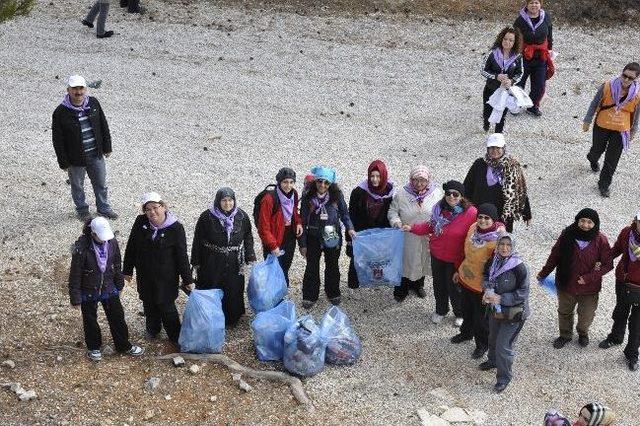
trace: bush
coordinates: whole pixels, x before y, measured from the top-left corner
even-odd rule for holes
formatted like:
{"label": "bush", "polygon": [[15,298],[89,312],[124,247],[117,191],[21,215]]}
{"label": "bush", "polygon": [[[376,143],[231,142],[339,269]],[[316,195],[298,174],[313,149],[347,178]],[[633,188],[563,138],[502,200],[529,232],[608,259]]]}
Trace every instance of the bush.
{"label": "bush", "polygon": [[8,20],[16,16],[23,16],[28,14],[32,9],[35,4],[35,0],[0,0],[0,23]]}

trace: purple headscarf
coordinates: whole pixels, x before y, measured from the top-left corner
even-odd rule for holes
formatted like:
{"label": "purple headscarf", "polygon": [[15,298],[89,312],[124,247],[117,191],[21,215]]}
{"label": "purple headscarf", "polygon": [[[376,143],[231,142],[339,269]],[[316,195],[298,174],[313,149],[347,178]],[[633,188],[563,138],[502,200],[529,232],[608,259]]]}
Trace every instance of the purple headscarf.
{"label": "purple headscarf", "polygon": [[540,9],[539,19],[538,23],[534,26],[530,16],[528,15],[526,7],[523,7],[520,11],[519,13],[520,15],[532,30],[535,32],[540,25],[544,22],[545,18],[545,11],[542,9]]}
{"label": "purple headscarf", "polygon": [[637,236],[636,238],[636,233],[634,229],[632,229],[629,235],[628,248],[628,252],[630,260],[630,261],[634,262],[638,259],[634,252],[634,247],[636,250],[639,245],[638,240]]}
{"label": "purple headscarf", "polygon": [[294,206],[294,196],[293,189],[290,193],[290,196],[285,195],[278,184],[276,188],[276,192],[280,203],[282,213],[284,217],[286,223],[290,224],[292,219]]}
{"label": "purple headscarf", "polygon": [[501,47],[496,47],[498,48],[493,49],[493,55],[495,60],[501,67],[502,71],[506,71],[517,59],[518,55],[511,50],[509,57],[505,59],[503,52]]}
{"label": "purple headscarf", "polygon": [[[622,85],[622,80],[619,76],[610,81],[611,95],[615,104],[615,110],[618,112],[625,105],[636,97],[640,91],[640,84],[634,81],[629,88],[628,93],[625,99],[621,101]],[[630,130],[625,131],[621,131],[624,152],[629,151],[630,143]]]}
{"label": "purple headscarf", "polygon": [[71,102],[69,94],[66,94],[60,104],[77,113],[78,117],[81,117],[87,114],[90,109],[89,104],[89,96],[85,95],[82,103],[80,106],[76,106]]}
{"label": "purple headscarf", "polygon": [[447,202],[443,200],[435,204],[432,209],[431,224],[434,231],[434,235],[437,236],[441,235],[445,227],[455,219],[458,215],[464,211],[464,210],[460,204],[458,204],[448,211],[449,215],[444,213],[442,208],[442,204]]}
{"label": "purple headscarf", "polygon": [[498,241],[504,238],[510,239],[512,246],[512,250],[510,255],[506,257],[500,256],[497,246],[489,272],[489,282],[495,285],[498,276],[514,268],[523,262],[519,255],[515,251],[515,244],[513,236],[508,233],[503,233],[499,235]]}
{"label": "purple headscarf", "polygon": [[316,194],[311,200],[312,203],[314,207],[314,213],[318,214],[319,213],[324,209],[330,198],[328,192],[327,192],[323,195],[325,196],[320,196],[320,195],[316,193]]}
{"label": "purple headscarf", "polygon": [[[225,187],[217,191],[214,203],[210,206],[209,210],[212,215],[219,220],[226,230],[228,240],[230,240],[234,224],[234,218],[238,210],[235,202],[236,202],[235,192],[231,188]],[[229,212],[224,212],[221,207],[221,200],[226,197],[231,197],[234,201],[234,208]]]}
{"label": "purple headscarf", "polygon": [[106,269],[107,259],[108,259],[109,241],[105,241],[101,244],[96,243],[94,239],[92,242],[94,252],[98,266],[101,272],[104,273]]}
{"label": "purple headscarf", "polygon": [[158,231],[166,228],[172,225],[176,222],[177,222],[177,217],[171,212],[167,211],[166,214],[165,220],[162,224],[158,226],[154,226],[152,222],[150,220],[149,223],[152,230],[153,228],[152,240],[155,240],[157,236]]}
{"label": "purple headscarf", "polygon": [[416,191],[411,182],[410,182],[404,186],[405,191],[409,194],[414,202],[421,204],[425,198],[431,194],[435,190],[436,186],[434,182],[430,182],[427,188],[424,193],[420,194]]}

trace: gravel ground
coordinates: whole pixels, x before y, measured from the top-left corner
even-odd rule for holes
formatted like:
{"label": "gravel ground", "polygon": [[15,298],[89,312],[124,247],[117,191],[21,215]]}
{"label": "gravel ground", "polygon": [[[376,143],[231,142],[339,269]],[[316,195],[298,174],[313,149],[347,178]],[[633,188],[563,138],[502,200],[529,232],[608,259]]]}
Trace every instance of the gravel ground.
{"label": "gravel ground", "polygon": [[[111,199],[121,218],[114,223],[123,245],[136,213],[139,194],[154,189],[164,195],[191,235],[196,220],[221,185],[236,188],[240,206],[250,212],[253,198],[284,164],[296,168],[300,177],[317,162],[335,166],[346,193],[363,178],[370,160],[384,158],[395,182],[404,182],[411,166],[419,162],[429,164],[439,181],[464,178],[465,171],[482,152],[480,58],[502,23],[441,21],[373,16],[358,18],[301,16],[187,3],[180,7],[151,1],[147,16],[127,16],[114,3],[108,25],[117,36],[101,41],[78,23],[89,2],[39,2],[32,15],[0,26],[0,83],[2,191],[0,311],[0,360],[14,359],[17,368],[0,370],[0,382],[17,381],[39,393],[39,400],[21,404],[7,391],[0,392],[2,424],[226,423],[231,424],[418,424],[417,408],[435,411],[443,404],[487,412],[487,424],[538,424],[548,407],[574,414],[584,403],[595,399],[614,408],[622,425],[638,424],[640,377],[627,370],[621,349],[599,350],[595,344],[608,333],[614,301],[613,274],[607,275],[587,350],[571,344],[559,352],[550,346],[557,333],[555,300],[535,287],[531,294],[532,315],[518,340],[514,382],[500,397],[490,392],[495,376],[477,371],[470,344],[452,345],[447,341],[455,332],[450,318],[437,327],[428,321],[435,302],[410,297],[401,305],[393,301],[390,288],[345,292],[344,305],[364,343],[363,359],[354,367],[329,368],[304,384],[317,409],[311,414],[298,409],[284,386],[253,382],[254,392],[242,395],[223,368],[209,365],[197,377],[152,360],[151,355],[169,351],[164,342],[146,343],[149,354],[142,361],[111,357],[99,365],[91,365],[75,345],[82,340],[80,317],[68,307],[65,284],[70,247],[79,231],[64,174],[58,168],[50,141],[50,116],[64,92],[64,76],[77,72],[103,84],[91,93],[100,99],[110,124],[115,150],[107,165]],[[627,29],[600,31],[559,26],[555,31],[559,70],[549,86],[541,120],[525,116],[507,118],[508,149],[525,164],[534,217],[532,228],[517,225],[518,247],[534,274],[540,269],[556,236],[580,208],[590,205],[599,211],[604,231],[612,241],[638,208],[634,177],[640,162],[635,154],[623,155],[609,200],[600,198],[585,158],[590,139],[578,126],[597,85],[633,60],[628,47],[640,45],[640,34]],[[248,317],[228,335],[225,353],[243,363],[261,368],[282,368],[254,360]],[[131,288],[122,295],[133,339],[141,341],[144,328],[135,291]],[[292,298],[299,302],[303,260],[297,256],[292,271]],[[161,393],[144,393],[144,382],[150,376],[162,377]],[[323,299],[313,311],[318,318],[327,306]],[[346,279],[346,259],[341,264]]]}

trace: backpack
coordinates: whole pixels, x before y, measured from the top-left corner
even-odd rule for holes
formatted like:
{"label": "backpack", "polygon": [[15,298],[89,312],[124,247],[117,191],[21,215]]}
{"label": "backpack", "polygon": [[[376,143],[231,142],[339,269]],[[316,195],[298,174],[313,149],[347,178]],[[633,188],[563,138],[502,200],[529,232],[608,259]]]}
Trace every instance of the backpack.
{"label": "backpack", "polygon": [[256,228],[258,228],[259,224],[260,208],[262,200],[265,196],[270,196],[274,198],[274,201],[272,209],[271,216],[273,216],[277,211],[279,207],[279,200],[275,191],[276,191],[277,185],[273,184],[269,184],[254,198],[253,211],[253,217]]}

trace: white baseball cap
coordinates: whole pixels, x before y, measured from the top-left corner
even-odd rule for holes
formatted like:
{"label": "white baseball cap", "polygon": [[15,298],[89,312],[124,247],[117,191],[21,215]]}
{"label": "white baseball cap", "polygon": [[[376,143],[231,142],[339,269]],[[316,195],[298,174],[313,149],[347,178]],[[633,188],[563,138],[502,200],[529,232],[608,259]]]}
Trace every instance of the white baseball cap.
{"label": "white baseball cap", "polygon": [[162,201],[162,197],[156,192],[150,192],[143,194],[140,199],[140,201],[142,205],[143,206],[150,202],[154,202],[159,203]]}
{"label": "white baseball cap", "polygon": [[68,78],[67,85],[67,87],[87,87],[85,78],[79,75],[73,75]]}
{"label": "white baseball cap", "polygon": [[493,133],[487,137],[486,145],[487,149],[489,147],[498,147],[503,148],[505,145],[505,141],[504,137],[502,133]]}
{"label": "white baseball cap", "polygon": [[635,218],[636,220],[640,220],[640,209],[636,214]]}
{"label": "white baseball cap", "polygon": [[103,217],[100,216],[95,218],[91,221],[90,225],[92,232],[96,234],[99,239],[103,241],[107,241],[114,238],[114,234],[108,221]]}

